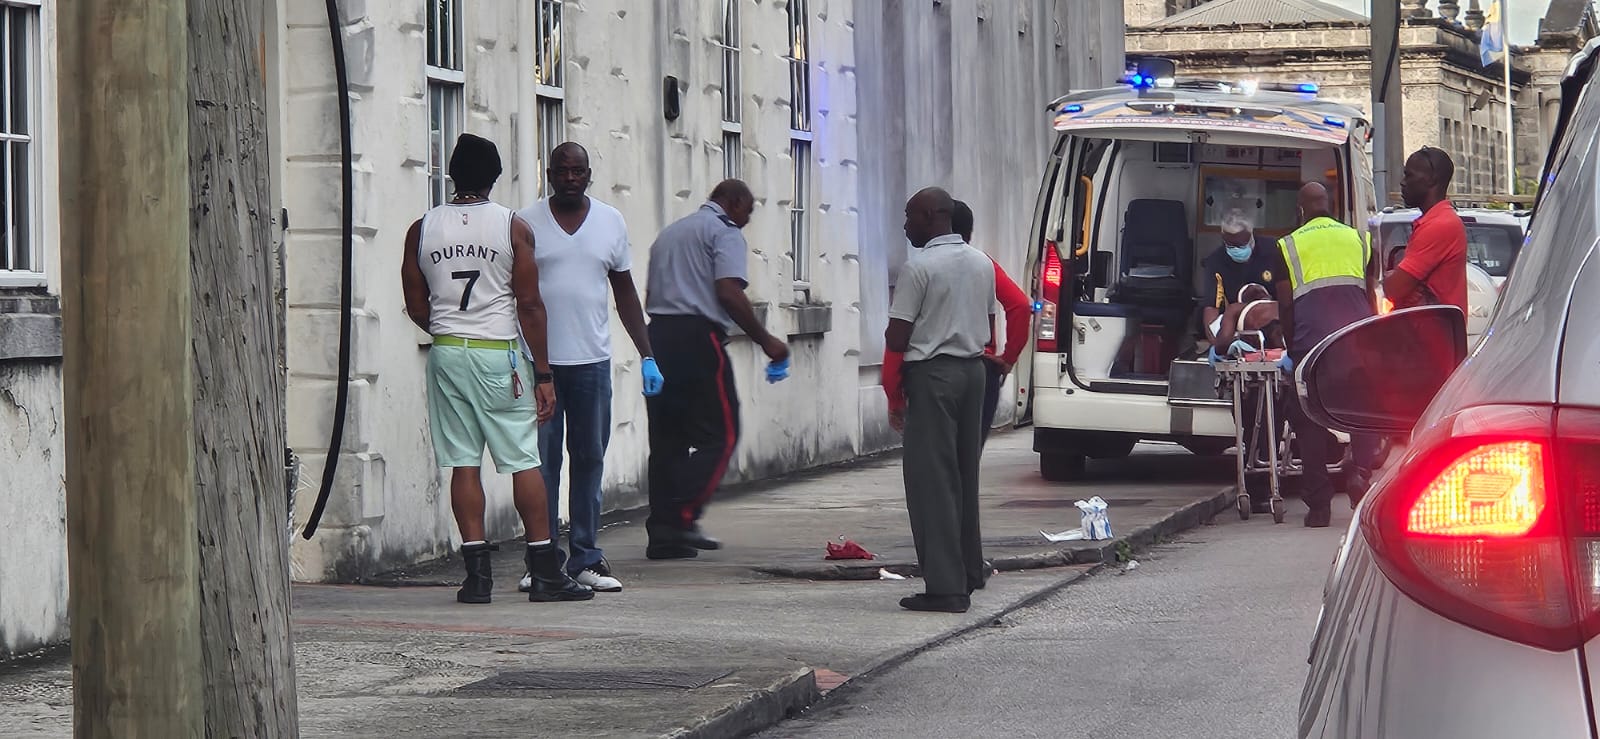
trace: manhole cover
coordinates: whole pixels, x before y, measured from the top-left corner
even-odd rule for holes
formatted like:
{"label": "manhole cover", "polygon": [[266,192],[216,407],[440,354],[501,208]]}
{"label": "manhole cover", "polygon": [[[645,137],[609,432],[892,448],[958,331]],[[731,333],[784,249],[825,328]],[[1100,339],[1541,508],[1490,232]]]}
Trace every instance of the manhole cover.
{"label": "manhole cover", "polygon": [[[1075,506],[1076,500],[1054,498],[1050,499],[1019,499],[1003,503],[998,507],[1005,508],[1045,509],[1062,508],[1071,508]],[[1147,498],[1103,498],[1109,507],[1124,507],[1148,505],[1153,501]]]}
{"label": "manhole cover", "polygon": [[458,688],[456,692],[535,690],[634,690],[693,689],[702,687],[729,675],[733,671],[709,669],[695,671],[673,670],[617,671],[514,671],[501,673]]}

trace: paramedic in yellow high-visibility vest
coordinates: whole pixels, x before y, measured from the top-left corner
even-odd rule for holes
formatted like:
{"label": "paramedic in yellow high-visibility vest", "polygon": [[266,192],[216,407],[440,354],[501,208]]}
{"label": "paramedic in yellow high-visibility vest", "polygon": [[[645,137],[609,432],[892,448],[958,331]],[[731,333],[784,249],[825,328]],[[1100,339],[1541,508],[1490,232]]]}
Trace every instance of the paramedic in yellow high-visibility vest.
{"label": "paramedic in yellow high-visibility vest", "polygon": [[[1308,183],[1300,190],[1298,204],[1303,225],[1279,241],[1273,271],[1277,279],[1275,291],[1288,352],[1282,364],[1288,371],[1326,337],[1344,327],[1375,314],[1376,266],[1370,243],[1360,232],[1332,217],[1328,190],[1320,183]],[[1335,491],[1327,470],[1336,443],[1330,432],[1309,420],[1298,402],[1289,404],[1289,419],[1296,433],[1302,466],[1302,498],[1310,510],[1304,522],[1307,527],[1328,527],[1331,522],[1331,499]],[[1358,468],[1355,491],[1363,490],[1377,455],[1377,439],[1351,437]]]}

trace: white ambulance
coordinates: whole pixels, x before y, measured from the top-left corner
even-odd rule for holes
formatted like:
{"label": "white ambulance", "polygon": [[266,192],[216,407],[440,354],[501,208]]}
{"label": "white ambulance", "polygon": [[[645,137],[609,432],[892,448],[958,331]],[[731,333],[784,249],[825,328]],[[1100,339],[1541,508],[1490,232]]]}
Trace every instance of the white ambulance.
{"label": "white ambulance", "polygon": [[1057,137],[1048,159],[1031,229],[1029,271],[1036,312],[1031,356],[1018,364],[1019,418],[1032,420],[1041,473],[1047,480],[1070,480],[1083,472],[1086,458],[1125,457],[1139,440],[1175,441],[1197,454],[1221,454],[1233,445],[1234,418],[1206,360],[1201,310],[1215,293],[1200,262],[1220,246],[1223,214],[1240,210],[1255,224],[1256,236],[1281,237],[1299,226],[1297,195],[1304,182],[1322,182],[1333,195],[1336,218],[1363,227],[1376,208],[1367,145],[1371,128],[1358,109],[1318,98],[1318,86],[1175,78],[1170,61],[1143,60],[1115,87],[1069,94],[1049,104]]}

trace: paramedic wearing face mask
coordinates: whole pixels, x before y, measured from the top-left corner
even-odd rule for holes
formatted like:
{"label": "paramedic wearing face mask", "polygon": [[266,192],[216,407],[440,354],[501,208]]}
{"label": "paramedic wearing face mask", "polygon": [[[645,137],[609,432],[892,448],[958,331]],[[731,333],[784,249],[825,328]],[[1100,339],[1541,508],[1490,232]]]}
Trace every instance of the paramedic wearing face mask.
{"label": "paramedic wearing face mask", "polygon": [[1252,224],[1237,210],[1228,212],[1221,226],[1223,244],[1201,263],[1209,273],[1207,288],[1211,295],[1211,303],[1204,308],[1203,316],[1208,339],[1215,339],[1217,320],[1230,305],[1240,301],[1242,292],[1252,285],[1259,287],[1269,300],[1272,296],[1274,280],[1272,268],[1273,245],[1270,239],[1261,240],[1254,236]]}

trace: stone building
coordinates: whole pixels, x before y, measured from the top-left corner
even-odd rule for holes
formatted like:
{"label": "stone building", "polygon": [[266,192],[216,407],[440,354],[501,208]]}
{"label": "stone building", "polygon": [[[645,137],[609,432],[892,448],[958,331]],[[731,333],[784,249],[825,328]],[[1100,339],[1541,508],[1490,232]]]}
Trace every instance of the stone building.
{"label": "stone building", "polygon": [[[1477,40],[1484,16],[1475,0],[1463,15],[1459,2],[1440,2],[1437,15],[1419,0],[1403,0],[1400,71],[1404,102],[1404,146],[1409,150],[1427,144],[1447,150],[1457,163],[1455,193],[1464,200],[1487,200],[1512,190],[1526,192],[1536,178],[1548,144],[1552,105],[1559,102],[1559,76],[1570,53],[1596,34],[1588,0],[1552,0],[1537,46],[1514,49],[1512,80],[1517,183],[1506,181],[1506,97],[1501,66],[1481,67]],[[1129,27],[1128,53],[1173,57],[1184,75],[1283,82],[1315,82],[1322,96],[1370,110],[1371,29],[1367,17],[1318,0],[1204,0],[1190,8]],[[1154,0],[1127,0],[1129,18],[1150,16]]]}
{"label": "stone building", "polygon": [[[595,173],[591,194],[616,206],[628,221],[640,287],[650,244],[660,227],[692,211],[726,175],[746,178],[759,197],[749,239],[752,297],[769,328],[792,343],[794,375],[778,386],[760,381],[764,360],[747,340],[733,341],[745,432],[728,478],[736,482],[834,462],[895,446],[878,380],[891,272],[904,254],[902,203],[916,188],[939,183],[970,201],[978,214],[977,241],[1016,275],[1051,131],[1043,105],[1067,89],[1106,85],[1123,67],[1121,6],[1058,0],[881,3],[876,0],[388,0],[341,0],[341,30],[349,58],[355,167],[353,325],[348,410],[335,489],[316,538],[292,544],[293,577],[300,580],[346,580],[448,552],[457,536],[448,511],[447,476],[434,466],[426,425],[423,374],[427,341],[406,318],[397,274],[407,225],[450,191],[442,168],[459,131],[494,139],[507,166],[492,198],[519,207],[542,193],[542,153],[569,138],[589,148]],[[28,60],[5,67],[7,90],[27,89],[27,126],[0,128],[6,224],[0,244],[0,655],[64,639],[66,595],[61,434],[58,242],[54,190],[54,0],[1,0],[0,58]],[[329,447],[338,379],[341,250],[338,99],[322,0],[275,0],[266,45],[269,65],[287,288],[288,442],[306,463],[295,507],[299,521],[308,514]],[[630,507],[644,502],[645,425],[636,354],[618,325],[613,338],[614,426],[605,482],[609,506]],[[508,479],[487,472],[492,536],[514,535]]]}

